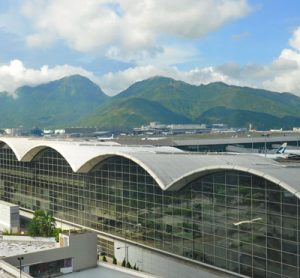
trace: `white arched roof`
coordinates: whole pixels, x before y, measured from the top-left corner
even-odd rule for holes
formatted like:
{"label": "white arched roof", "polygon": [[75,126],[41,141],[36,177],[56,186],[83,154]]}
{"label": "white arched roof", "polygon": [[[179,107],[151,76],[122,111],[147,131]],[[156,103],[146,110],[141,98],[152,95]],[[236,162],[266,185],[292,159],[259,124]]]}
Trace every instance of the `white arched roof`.
{"label": "white arched roof", "polygon": [[163,190],[178,190],[195,179],[210,173],[222,170],[236,170],[256,175],[264,178],[279,185],[300,198],[300,167],[287,167],[270,159],[249,154],[245,155],[206,154],[188,153],[172,147],[130,146],[115,146],[102,145],[96,142],[64,141],[22,138],[14,137],[0,137],[0,142],[3,142],[11,148],[19,161],[31,161],[38,153],[47,148],[51,148],[55,150],[65,158],[74,172],[87,173],[100,162],[109,157],[120,156],[127,158],[138,164],[149,173]]}

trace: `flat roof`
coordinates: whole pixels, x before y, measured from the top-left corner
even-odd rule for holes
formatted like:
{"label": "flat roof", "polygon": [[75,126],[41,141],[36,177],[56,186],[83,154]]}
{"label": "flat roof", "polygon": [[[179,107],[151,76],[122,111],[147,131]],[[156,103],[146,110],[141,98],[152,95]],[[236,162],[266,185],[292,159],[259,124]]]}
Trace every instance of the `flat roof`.
{"label": "flat roof", "polygon": [[268,143],[283,142],[300,141],[300,135],[296,135],[292,136],[290,135],[288,136],[280,136],[276,137],[270,136],[252,137],[230,138],[198,139],[191,139],[173,140],[174,145],[179,146],[200,145],[214,145],[231,144],[254,143],[263,143],[267,142]]}
{"label": "flat roof", "polygon": [[8,207],[18,207],[18,205],[11,203],[1,200],[0,201],[0,205],[4,205]]}
{"label": "flat roof", "polygon": [[85,277],[94,278],[100,278],[98,277],[105,278],[135,278],[139,277],[146,278],[154,278],[158,276],[151,275],[149,274],[145,275],[145,273],[127,269],[123,267],[113,266],[115,267],[109,267],[104,264],[105,263],[101,263],[101,265],[99,265],[95,268],[88,269],[84,270],[82,270],[79,272],[74,272],[67,274],[66,278],[87,278]]}
{"label": "flat roof", "polygon": [[8,257],[12,256],[25,254],[40,251],[46,250],[54,248],[57,248],[56,243],[57,242],[47,242],[27,241],[12,241],[0,240],[0,258]]}

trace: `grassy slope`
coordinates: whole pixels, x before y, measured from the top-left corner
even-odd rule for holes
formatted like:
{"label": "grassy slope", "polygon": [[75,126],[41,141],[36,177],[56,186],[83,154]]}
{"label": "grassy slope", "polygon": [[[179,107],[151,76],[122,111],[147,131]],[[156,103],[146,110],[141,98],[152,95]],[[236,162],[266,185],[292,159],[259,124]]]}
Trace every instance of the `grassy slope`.
{"label": "grassy slope", "polygon": [[[185,118],[191,122],[208,121],[208,115],[200,117],[206,112],[216,107],[222,107],[228,110],[224,115],[219,111],[213,115],[214,122],[227,122],[231,125],[240,124],[244,127],[249,121],[254,124],[261,122],[261,113],[269,117],[267,122],[267,126],[272,126],[279,123],[285,126],[289,126],[296,121],[295,119],[300,116],[300,98],[294,95],[286,93],[281,94],[263,90],[244,87],[230,86],[220,82],[213,83],[206,85],[194,86],[184,82],[162,77],[155,77],[134,84],[118,95],[110,99],[105,106],[99,109],[85,120],[94,125],[107,127],[116,125],[119,119],[119,126],[134,126],[158,120],[165,123],[170,122],[170,117],[158,117],[157,107],[154,103],[159,104],[160,109],[163,107],[167,110]],[[132,101],[137,98],[151,101],[152,105],[147,107],[147,115],[138,105],[144,105],[140,102],[132,102],[127,114],[128,100]],[[248,111],[243,113],[239,112],[235,112],[235,117],[233,111],[235,110]],[[285,117],[284,122],[278,119]],[[173,122],[179,122],[175,118]],[[233,112],[229,115],[229,110]]]}

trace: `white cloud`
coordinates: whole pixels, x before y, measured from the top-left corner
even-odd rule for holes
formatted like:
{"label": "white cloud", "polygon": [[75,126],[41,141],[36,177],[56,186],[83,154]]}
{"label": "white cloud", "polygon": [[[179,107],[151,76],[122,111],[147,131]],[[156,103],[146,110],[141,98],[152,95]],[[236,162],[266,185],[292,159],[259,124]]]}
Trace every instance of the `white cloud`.
{"label": "white cloud", "polygon": [[266,88],[278,91],[292,92],[300,96],[300,51],[294,51],[290,49],[284,49],[281,53],[278,59],[276,59],[270,67],[273,76],[269,79],[264,81],[262,85]]}
{"label": "white cloud", "polygon": [[161,37],[183,38],[187,40],[200,38],[208,33],[218,29],[226,23],[244,16],[250,12],[250,7],[246,0],[207,0],[203,1],[195,0],[97,0],[82,1],[80,5],[73,0],[27,0],[23,7],[23,13],[33,25],[35,32],[27,36],[27,43],[31,46],[41,46],[46,45],[58,39],[65,40],[70,47],[78,51],[101,51],[106,52],[110,55],[118,53],[128,56],[127,60],[134,58],[138,60],[145,56],[147,58],[160,53],[165,46],[162,42]]}
{"label": "white cloud", "polygon": [[75,74],[80,74],[89,78],[96,81],[96,79],[93,74],[79,67],[74,67],[67,65],[56,66],[50,69],[47,65],[45,65],[39,69],[26,68],[23,63],[19,60],[13,60],[8,64],[4,65],[0,65],[0,93],[5,91],[10,94],[14,95],[16,89],[21,86],[26,85],[36,85],[59,79],[63,77]]}
{"label": "white cloud", "polygon": [[[290,92],[300,96],[300,52],[294,47],[298,39],[299,35],[298,28],[294,33],[290,43],[291,48],[283,49],[278,58],[274,59],[272,63],[264,65],[252,64],[243,66],[236,63],[229,63],[219,66],[199,68],[195,68],[190,70],[181,70],[173,66],[155,65],[149,63],[147,66],[142,64],[122,71],[108,73],[101,76],[95,76],[94,74],[79,67],[73,67],[69,65],[62,65],[51,68],[45,65],[39,69],[26,68],[22,62],[18,60],[14,60],[6,65],[0,65],[0,91],[8,91],[12,94],[16,88],[23,85],[36,85],[58,79],[68,75],[76,74],[80,74],[89,78],[100,86],[107,94],[112,95],[116,94],[124,90],[132,84],[137,81],[143,80],[157,75],[169,77],[187,82],[194,85],[205,84],[216,81],[222,81],[229,84],[262,88],[280,92]],[[170,62],[174,57],[170,56]],[[149,61],[152,62],[148,56]]]}
{"label": "white cloud", "polygon": [[198,68],[186,71],[181,71],[173,67],[139,66],[115,73],[110,73],[103,76],[100,81],[104,89],[111,94],[117,93],[123,90],[136,81],[144,79],[156,75],[161,75],[184,81],[188,83],[197,85],[201,84],[205,84],[216,81],[221,81],[232,85],[247,86],[261,88],[279,92],[290,92],[300,96],[300,49],[298,44],[300,41],[300,26],[294,33],[292,38],[289,42],[292,48],[283,49],[279,56],[272,63],[264,65],[252,64],[242,66],[236,63],[229,63],[219,66],[212,67]]}
{"label": "white cloud", "polygon": [[0,92],[6,91],[13,95],[18,87],[25,85],[29,85],[33,86],[59,79],[74,74],[80,74],[87,77],[100,86],[104,92],[110,95],[115,95],[128,87],[135,82],[159,75],[169,77],[187,82],[188,83],[198,85],[202,82],[206,84],[215,81],[223,81],[229,83],[234,83],[234,80],[212,67],[202,68],[198,68],[188,71],[181,71],[174,67],[159,67],[151,65],[131,67],[125,70],[113,73],[108,73],[97,77],[94,74],[79,67],[74,67],[67,65],[62,65],[51,68],[45,65],[39,69],[26,68],[22,61],[18,60],[14,60],[6,65],[0,65]]}
{"label": "white cloud", "polygon": [[125,89],[135,82],[139,81],[155,76],[163,76],[173,78],[177,80],[181,80],[194,85],[206,84],[217,81],[221,81],[232,84],[236,83],[236,81],[216,70],[212,67],[200,68],[196,68],[192,70],[186,71],[181,71],[174,67],[166,67],[164,68],[151,65],[145,66],[139,66],[114,73],[109,73],[102,76],[99,81],[103,90],[109,94],[113,95],[118,93]]}
{"label": "white cloud", "polygon": [[151,64],[158,66],[172,65],[190,62],[194,63],[198,61],[200,56],[199,52],[196,48],[189,44],[184,44],[179,45],[174,45],[170,44],[166,46],[159,48],[154,48],[150,50],[145,50],[137,52],[132,53],[124,49],[120,49],[115,47],[111,47],[107,52],[107,57],[111,59],[135,64],[141,66],[141,65],[145,66]]}
{"label": "white cloud", "polygon": [[294,32],[293,37],[290,39],[289,44],[295,49],[299,51],[300,51],[300,27],[298,27]]}

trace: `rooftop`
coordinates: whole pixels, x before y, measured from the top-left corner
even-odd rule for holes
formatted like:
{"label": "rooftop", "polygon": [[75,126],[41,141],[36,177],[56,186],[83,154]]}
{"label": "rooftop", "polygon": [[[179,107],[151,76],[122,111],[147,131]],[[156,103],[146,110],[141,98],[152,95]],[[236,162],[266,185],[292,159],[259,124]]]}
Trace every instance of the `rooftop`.
{"label": "rooftop", "polygon": [[262,136],[247,137],[231,138],[209,138],[205,139],[201,138],[197,139],[195,138],[191,139],[187,139],[173,140],[174,145],[177,146],[201,145],[213,145],[234,144],[251,143],[278,142],[286,142],[300,140],[300,138],[299,134],[293,134],[295,135],[279,136],[268,136],[270,137]]}
{"label": "rooftop", "polygon": [[31,161],[38,153],[47,148],[52,148],[62,155],[67,161],[74,172],[87,173],[92,169],[100,162],[110,157],[117,156],[124,157],[138,164],[153,177],[162,190],[177,190],[191,181],[204,175],[222,170],[236,170],[260,176],[281,186],[292,193],[300,197],[300,169],[299,164],[286,164],[277,162],[269,158],[250,154],[231,154],[209,153],[205,154],[184,152],[175,148],[171,147],[135,146],[105,146],[94,143],[87,143],[72,141],[64,141],[22,138],[0,138],[0,145],[2,141],[14,151],[18,160],[23,161]]}
{"label": "rooftop", "polygon": [[1,200],[0,199],[0,204],[4,205],[8,207],[18,207],[18,205],[14,204]]}
{"label": "rooftop", "polygon": [[[0,240],[0,259],[4,257],[8,257],[18,255],[35,252],[37,251],[41,251],[54,248],[57,247],[55,242],[48,242],[28,241],[18,241],[8,240],[10,241],[4,240]],[[2,277],[1,274],[0,277]]]}
{"label": "rooftop", "polygon": [[129,269],[126,268],[113,265],[113,266],[107,263],[99,263],[98,267],[90,269],[79,271],[81,272],[75,272],[68,274],[67,278],[87,278],[85,277],[94,278],[99,278],[97,277],[106,278],[135,278],[139,277],[144,278],[157,278],[159,277],[153,275],[142,272]]}

